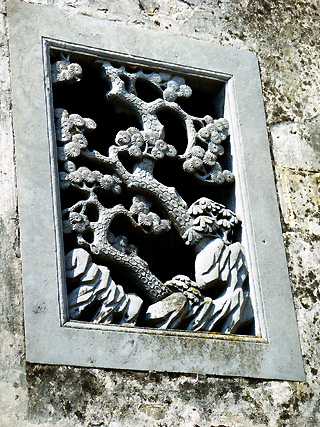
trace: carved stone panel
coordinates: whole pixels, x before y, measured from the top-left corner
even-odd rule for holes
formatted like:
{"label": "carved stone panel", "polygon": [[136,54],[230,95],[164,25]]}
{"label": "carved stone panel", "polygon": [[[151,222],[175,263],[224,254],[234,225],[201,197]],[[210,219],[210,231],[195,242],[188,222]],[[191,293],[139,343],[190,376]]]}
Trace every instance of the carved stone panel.
{"label": "carved stone panel", "polygon": [[[248,273],[243,247],[239,240],[240,222],[234,212],[225,206],[234,200],[234,176],[231,170],[222,168],[220,159],[232,169],[228,120],[222,117],[224,110],[224,84],[208,78],[193,78],[197,88],[193,102],[192,89],[181,75],[172,75],[169,71],[153,70],[99,60],[94,56],[82,64],[70,61],[70,55],[51,49],[53,97],[55,130],[62,206],[61,212],[67,262],[66,267],[69,319],[97,323],[151,327],[155,328],[234,333],[242,328],[242,333],[254,335],[253,316],[249,294]],[[90,114],[90,118],[82,117],[78,112]],[[209,114],[200,117],[206,106]]]}
{"label": "carved stone panel", "polygon": [[264,116],[257,59],[252,53],[213,45],[208,43],[62,12],[47,7],[10,0],[8,4],[21,236],[27,360],[31,362],[127,369],[201,373],[208,374],[301,380],[304,375],[284,251]]}

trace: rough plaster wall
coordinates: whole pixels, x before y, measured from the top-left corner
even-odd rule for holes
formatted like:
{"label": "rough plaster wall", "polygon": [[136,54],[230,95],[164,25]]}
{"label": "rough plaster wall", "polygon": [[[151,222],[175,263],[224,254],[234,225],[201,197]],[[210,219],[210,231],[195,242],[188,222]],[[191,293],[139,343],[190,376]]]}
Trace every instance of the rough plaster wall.
{"label": "rough plaster wall", "polygon": [[0,425],[5,426],[105,426],[116,427],[133,426],[221,426],[320,426],[318,365],[320,357],[320,308],[318,284],[320,276],[319,266],[320,256],[319,194],[320,166],[320,83],[319,79],[320,57],[320,8],[318,0],[233,0],[196,1],[168,0],[72,0],[39,0],[33,2],[109,20],[119,21],[231,46],[256,52],[260,63],[264,97],[282,219],[282,223],[307,379],[305,383],[296,383],[169,374],[142,373],[32,365],[26,364],[24,358],[23,312],[14,167],[14,142],[11,123],[10,78],[5,3],[0,2],[1,21],[0,49],[0,80],[1,86],[0,109],[0,278],[0,329],[1,333],[0,390]]}

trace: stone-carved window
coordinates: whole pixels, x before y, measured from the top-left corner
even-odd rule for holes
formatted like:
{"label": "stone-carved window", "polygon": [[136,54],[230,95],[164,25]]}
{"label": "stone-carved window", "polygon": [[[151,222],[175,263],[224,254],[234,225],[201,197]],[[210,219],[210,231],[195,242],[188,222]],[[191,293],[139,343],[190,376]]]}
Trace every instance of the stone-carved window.
{"label": "stone-carved window", "polygon": [[224,113],[224,84],[211,79],[193,77],[186,81],[181,75],[172,75],[169,70],[149,70],[136,64],[112,63],[91,58],[84,62],[80,55],[74,63],[66,53],[51,51],[54,111],[61,194],[62,221],[66,256],[69,319],[97,323],[231,333],[241,332],[254,335],[253,318],[249,295],[248,274],[243,247],[239,241],[241,226],[235,213],[225,206],[233,202],[234,175],[227,167],[232,168],[228,121],[220,116]]}
{"label": "stone-carved window", "polygon": [[36,5],[30,5],[11,0],[9,4],[11,54],[23,268],[27,360],[33,362],[147,370],[206,373],[266,378],[303,379],[303,370],[287,271],[265,127],[257,61],[253,54],[169,35],[77,16]]}

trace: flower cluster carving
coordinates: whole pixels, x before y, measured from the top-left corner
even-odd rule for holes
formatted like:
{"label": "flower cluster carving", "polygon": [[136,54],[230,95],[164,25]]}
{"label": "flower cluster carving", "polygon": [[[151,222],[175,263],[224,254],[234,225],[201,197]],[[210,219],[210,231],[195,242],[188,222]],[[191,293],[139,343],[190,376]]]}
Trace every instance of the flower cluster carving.
{"label": "flower cluster carving", "polygon": [[[155,164],[166,158],[174,159],[178,167],[201,184],[213,186],[232,185],[235,177],[230,170],[224,170],[217,159],[225,153],[223,145],[229,136],[228,122],[225,118],[214,119],[209,115],[198,117],[189,114],[179,104],[179,99],[192,97],[192,90],[182,77],[161,72],[127,71],[126,67],[103,62],[101,66],[101,78],[109,84],[110,89],[105,95],[105,100],[118,112],[135,115],[141,127],[123,127],[104,153],[90,148],[90,134],[98,126],[93,120],[62,108],[54,109],[60,184],[61,191],[74,191],[79,200],[62,210],[63,234],[76,236],[76,247],[66,255],[69,313],[70,319],[77,320],[87,312],[86,321],[108,324],[135,325],[155,328],[234,333],[242,326],[253,320],[247,287],[248,273],[242,244],[234,240],[234,231],[241,224],[234,212],[213,200],[202,196],[189,206],[174,187],[169,187],[154,177]],[[119,218],[125,218],[134,230],[148,236],[163,235],[174,227],[184,244],[194,248],[195,278],[179,274],[164,283],[151,271],[146,261],[139,256],[139,248],[131,243],[129,237],[111,232],[112,223]],[[185,126],[187,139],[185,151],[179,155],[175,146],[166,142],[165,127],[156,115],[162,111],[169,111]],[[52,84],[76,83],[82,76],[81,66],[70,62],[69,58],[64,57],[52,65]],[[137,289],[137,293],[129,292],[111,279],[110,268],[115,265],[121,269]],[[116,203],[107,207],[101,200],[101,195],[109,195],[116,199],[124,189],[132,195],[131,207]],[[138,96],[136,86],[138,81],[143,81],[159,93],[159,97],[149,103]],[[87,214],[90,209],[96,212],[94,220]],[[123,161],[127,157],[131,162],[131,168]]]}

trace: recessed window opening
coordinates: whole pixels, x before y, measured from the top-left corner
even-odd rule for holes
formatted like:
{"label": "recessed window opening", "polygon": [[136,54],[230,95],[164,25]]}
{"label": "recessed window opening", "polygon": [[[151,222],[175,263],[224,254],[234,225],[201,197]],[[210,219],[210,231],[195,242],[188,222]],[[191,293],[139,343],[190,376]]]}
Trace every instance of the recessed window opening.
{"label": "recessed window opening", "polygon": [[51,56],[53,95],[66,261],[69,319],[97,323],[141,326],[154,328],[236,333],[239,328],[250,334],[254,334],[246,261],[240,238],[241,225],[235,214],[228,208],[234,199],[234,177],[232,171],[228,121],[224,117],[224,83],[211,79],[191,76],[110,61],[101,61],[53,50]]}

